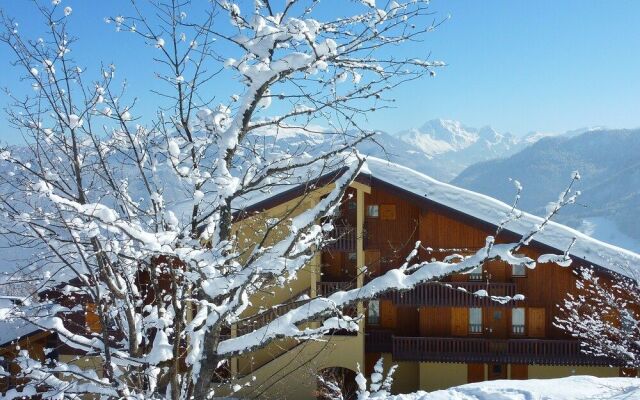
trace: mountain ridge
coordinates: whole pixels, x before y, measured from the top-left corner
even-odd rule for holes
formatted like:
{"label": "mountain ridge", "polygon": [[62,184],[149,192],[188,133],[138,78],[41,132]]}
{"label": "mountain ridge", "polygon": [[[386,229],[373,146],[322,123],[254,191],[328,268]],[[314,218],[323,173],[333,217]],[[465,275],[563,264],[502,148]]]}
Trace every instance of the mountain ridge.
{"label": "mountain ridge", "polygon": [[640,129],[589,130],[575,135],[565,135],[543,138],[537,142],[506,158],[489,160],[469,166],[450,183],[506,201],[513,199],[514,189],[508,182],[509,178],[519,180],[524,188],[519,206],[524,210],[539,215],[544,213],[548,202],[555,199],[557,195],[569,182],[571,171],[578,170],[582,177],[577,187],[582,192],[576,204],[563,210],[558,221],[578,229],[597,218],[604,217],[612,221],[621,233],[633,239],[636,246],[633,250],[640,251],[640,227],[637,223],[640,219],[640,158]]}

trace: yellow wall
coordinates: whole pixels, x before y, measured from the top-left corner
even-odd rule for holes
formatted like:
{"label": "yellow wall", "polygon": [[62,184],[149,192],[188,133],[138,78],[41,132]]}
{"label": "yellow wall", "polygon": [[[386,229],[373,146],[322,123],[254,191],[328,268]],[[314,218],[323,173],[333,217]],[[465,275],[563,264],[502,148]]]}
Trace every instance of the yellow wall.
{"label": "yellow wall", "polygon": [[[343,367],[357,372],[358,364],[363,368],[363,335],[356,336],[340,336],[326,337],[322,340],[303,342],[288,352],[277,358],[245,377],[240,379],[238,383],[243,386],[241,390],[233,394],[234,397],[245,398],[260,398],[289,400],[296,400],[315,399],[318,371],[332,367]],[[230,388],[223,388],[215,394],[221,396],[230,394]]]}
{"label": "yellow wall", "polygon": [[530,365],[528,367],[528,379],[544,379],[565,377],[575,375],[589,375],[599,377],[619,377],[619,369],[610,367],[599,367],[577,366],[552,366]]}
{"label": "yellow wall", "polygon": [[[264,234],[266,219],[271,218],[293,217],[316,205],[321,197],[333,189],[334,185],[329,185],[308,194],[304,200],[300,197],[278,205],[264,212],[237,222],[234,226],[241,252],[246,255],[253,247],[257,240],[261,240]],[[267,293],[263,292],[252,297],[252,304],[245,310],[244,315],[253,315],[261,309],[285,302],[301,291],[310,288],[311,282],[316,280],[312,275],[319,267],[318,262],[319,258],[315,258],[315,262],[310,263],[299,271],[297,276],[292,279],[284,288],[278,284],[274,284]],[[288,231],[288,225],[282,225],[280,229],[276,229],[268,238],[266,245],[272,244],[286,235]]]}
{"label": "yellow wall", "polygon": [[[397,368],[393,376],[393,380],[392,389],[393,393],[408,393],[415,392],[419,387],[419,367],[417,362],[404,362],[400,361],[393,364],[397,364]],[[387,367],[384,371],[388,371]]]}
{"label": "yellow wall", "polygon": [[429,391],[444,389],[454,386],[462,385],[467,383],[467,364],[449,363],[435,363],[421,362],[419,365],[419,389]]}
{"label": "yellow wall", "polygon": [[[315,399],[318,371],[331,367],[342,367],[356,371],[359,366],[364,369],[364,336],[361,331],[357,336],[338,336],[324,337],[318,341],[310,341],[299,343],[293,340],[279,340],[262,349],[232,361],[232,371],[240,376],[241,385],[248,384],[232,396],[251,398],[256,397],[274,399]],[[299,272],[297,277],[289,282],[284,288],[274,285],[270,293],[262,293],[251,296],[252,305],[245,311],[245,315],[250,315],[261,309],[287,301],[294,295],[308,288],[313,296],[315,292],[315,283],[320,277],[320,258],[318,254],[313,260]],[[315,205],[321,196],[333,189],[333,184],[311,193],[308,199],[301,203],[299,198],[277,206],[265,212],[242,221],[236,225],[238,239],[247,246],[258,237],[266,219],[270,217],[280,217],[292,211],[288,216],[293,216]],[[360,229],[364,219],[364,193],[368,189],[361,184],[353,183],[358,191],[358,218]],[[358,267],[364,266],[364,254],[362,238],[360,234],[358,244]],[[411,391],[417,389],[417,363],[414,369],[415,378],[409,379]],[[282,236],[287,232],[281,231],[271,237],[271,242]],[[222,395],[230,394],[231,388],[227,388],[218,393]],[[363,312],[362,304],[358,304],[358,311]],[[361,277],[357,284],[362,285]],[[359,327],[364,328],[362,321]],[[398,384],[403,385],[401,378]]]}

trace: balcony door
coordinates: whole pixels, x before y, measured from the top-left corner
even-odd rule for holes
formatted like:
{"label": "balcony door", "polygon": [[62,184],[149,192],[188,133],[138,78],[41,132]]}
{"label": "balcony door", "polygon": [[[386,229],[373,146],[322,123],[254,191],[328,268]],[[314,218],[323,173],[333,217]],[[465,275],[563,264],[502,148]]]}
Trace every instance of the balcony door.
{"label": "balcony door", "polygon": [[484,324],[484,333],[486,337],[498,339],[504,339],[508,337],[508,329],[509,317],[507,314],[508,308],[504,307],[486,307],[483,320]]}

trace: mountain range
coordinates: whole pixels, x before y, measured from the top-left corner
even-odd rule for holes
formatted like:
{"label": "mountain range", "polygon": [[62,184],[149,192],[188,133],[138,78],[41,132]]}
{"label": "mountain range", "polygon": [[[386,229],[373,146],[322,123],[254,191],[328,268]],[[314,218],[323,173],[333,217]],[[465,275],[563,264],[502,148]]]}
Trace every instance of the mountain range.
{"label": "mountain range", "polygon": [[500,133],[489,126],[478,128],[466,126],[458,121],[441,119],[429,121],[419,128],[404,130],[393,135],[381,134],[379,140],[384,143],[388,153],[392,155],[401,155],[401,157],[389,157],[393,162],[395,158],[402,160],[400,164],[404,163],[439,180],[448,181],[453,179],[466,168],[476,163],[512,155],[549,134],[536,132],[522,137],[518,137],[509,133]]}
{"label": "mountain range", "polygon": [[579,171],[581,176],[576,188],[582,192],[577,203],[562,210],[556,220],[607,242],[640,252],[640,130],[612,130],[604,128],[583,128],[560,134],[553,134],[536,132],[520,137],[507,133],[500,133],[490,127],[474,128],[453,120],[432,120],[420,127],[392,134],[382,133],[376,137],[377,144],[369,143],[360,148],[361,152],[405,165],[443,181],[494,197],[508,203],[513,202],[515,191],[513,180],[518,180],[524,187],[519,204],[519,209],[539,215],[545,214],[548,203],[556,200],[559,194],[568,184],[573,171]]}
{"label": "mountain range", "polygon": [[613,130],[599,129],[575,135],[547,137],[511,156],[487,161],[470,166],[452,180],[453,184],[492,196],[507,202],[513,201],[515,188],[509,182],[510,178],[519,180],[524,188],[519,205],[523,210],[542,215],[548,203],[555,200],[560,192],[569,182],[572,171],[579,171],[581,178],[576,187],[581,193],[576,204],[563,209],[557,220],[598,238],[640,252],[640,150],[640,129],[630,130]]}

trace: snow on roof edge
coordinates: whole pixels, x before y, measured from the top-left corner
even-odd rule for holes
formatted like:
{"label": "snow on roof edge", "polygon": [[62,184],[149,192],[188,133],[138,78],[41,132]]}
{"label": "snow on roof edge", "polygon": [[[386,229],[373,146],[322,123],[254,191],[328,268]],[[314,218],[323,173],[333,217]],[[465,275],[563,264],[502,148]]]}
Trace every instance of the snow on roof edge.
{"label": "snow on roof edge", "polygon": [[[510,205],[491,197],[439,181],[412,169],[388,161],[373,157],[368,157],[362,172],[367,173],[393,186],[403,189],[460,212],[495,225],[499,224],[511,209]],[[598,240],[567,226],[551,221],[542,232],[538,233],[533,239],[537,242],[564,252],[575,236],[576,242],[568,254],[599,266],[630,277],[636,277],[640,266],[640,254]],[[506,229],[521,235],[530,231],[534,225],[542,222],[543,218],[523,212],[521,218],[507,224]]]}

